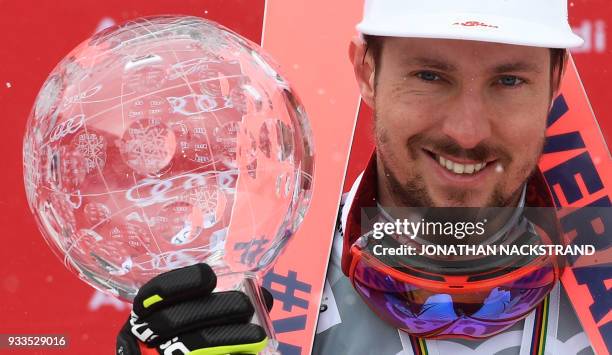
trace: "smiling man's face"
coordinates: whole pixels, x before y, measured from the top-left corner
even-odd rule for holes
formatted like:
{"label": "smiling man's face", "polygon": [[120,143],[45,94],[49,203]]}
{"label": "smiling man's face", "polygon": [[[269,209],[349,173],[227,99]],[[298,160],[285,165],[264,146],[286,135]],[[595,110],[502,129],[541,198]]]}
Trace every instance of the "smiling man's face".
{"label": "smiling man's face", "polygon": [[[385,38],[375,72],[372,58],[368,55],[361,67],[355,67],[363,98],[371,105],[375,113],[375,135],[377,151],[378,189],[380,203],[387,206],[473,206],[508,206],[516,203],[523,185],[536,166],[542,151],[545,135],[546,119],[551,103],[551,62],[549,49],[470,41],[400,38]],[[355,64],[360,51],[353,46],[351,50]]]}

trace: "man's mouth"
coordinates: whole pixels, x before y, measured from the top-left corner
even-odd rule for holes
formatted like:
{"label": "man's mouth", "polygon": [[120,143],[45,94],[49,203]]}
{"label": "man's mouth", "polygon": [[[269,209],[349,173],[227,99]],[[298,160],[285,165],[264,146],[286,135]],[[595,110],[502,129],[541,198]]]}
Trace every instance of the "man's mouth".
{"label": "man's mouth", "polygon": [[430,151],[425,150],[430,157],[435,161],[442,167],[451,172],[455,174],[462,175],[474,175],[486,168],[490,161],[484,161],[478,162],[474,161],[470,162],[463,161],[463,162],[456,161],[449,157],[443,157],[442,155],[436,154]]}
{"label": "man's mouth", "polygon": [[456,174],[475,174],[482,170],[482,169],[486,167],[487,163],[483,162],[475,164],[463,164],[447,159],[439,155],[437,160],[440,165],[450,171]]}

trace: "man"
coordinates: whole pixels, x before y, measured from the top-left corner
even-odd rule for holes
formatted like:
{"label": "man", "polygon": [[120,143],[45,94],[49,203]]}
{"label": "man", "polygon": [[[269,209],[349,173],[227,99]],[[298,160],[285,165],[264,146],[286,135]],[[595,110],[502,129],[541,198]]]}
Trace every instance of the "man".
{"label": "man", "polygon": [[[550,195],[537,167],[544,143],[547,116],[557,95],[567,58],[566,49],[580,45],[583,41],[572,33],[567,20],[567,5],[564,0],[530,1],[432,1],[366,0],[363,21],[356,27],[363,35],[351,41],[349,53],[362,98],[374,111],[376,149],[370,162],[343,200],[329,268],[313,354],[412,354],[453,352],[459,354],[524,354],[546,350],[553,354],[592,354],[588,342],[565,295],[559,301],[560,288],[551,283],[552,297],[541,292],[520,317],[510,309],[523,301],[507,284],[490,286],[483,295],[442,289],[431,290],[438,281],[419,280],[421,272],[448,282],[451,272],[461,275],[457,262],[446,269],[436,270],[445,261],[424,259],[427,267],[415,267],[415,255],[403,258],[375,255],[371,246],[449,244],[434,238],[385,236],[391,243],[373,239],[363,220],[364,210],[374,208],[378,210],[372,220],[394,222],[392,211],[398,207],[495,207],[552,206]],[[517,232],[522,216],[510,213],[498,218],[502,225],[490,232],[498,243],[516,234],[529,235],[526,231]],[[539,338],[538,323],[559,327],[556,334]],[[485,273],[487,262],[472,261],[460,267]],[[556,308],[547,314],[531,310],[552,299]],[[494,298],[500,295],[509,298],[497,303],[505,310],[493,310]],[[509,267],[506,276],[522,269]],[[465,281],[455,287],[474,286]],[[482,315],[488,312],[494,315],[488,319]]]}

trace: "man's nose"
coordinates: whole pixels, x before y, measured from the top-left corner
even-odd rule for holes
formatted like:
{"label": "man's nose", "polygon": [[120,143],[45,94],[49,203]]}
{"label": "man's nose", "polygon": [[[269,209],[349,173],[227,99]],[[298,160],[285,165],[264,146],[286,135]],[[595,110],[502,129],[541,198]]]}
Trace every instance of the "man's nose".
{"label": "man's nose", "polygon": [[474,89],[466,89],[452,98],[445,110],[446,111],[442,127],[442,133],[453,139],[456,142],[464,149],[470,149],[475,148],[478,144],[487,139],[491,136],[491,113],[486,104],[486,99],[483,94]]}

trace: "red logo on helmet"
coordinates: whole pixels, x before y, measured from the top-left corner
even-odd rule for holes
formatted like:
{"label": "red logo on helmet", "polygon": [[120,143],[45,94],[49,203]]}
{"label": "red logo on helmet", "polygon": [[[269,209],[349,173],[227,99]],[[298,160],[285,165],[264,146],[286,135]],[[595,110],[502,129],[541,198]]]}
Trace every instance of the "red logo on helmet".
{"label": "red logo on helmet", "polygon": [[478,26],[479,27],[498,28],[499,27],[495,25],[491,25],[478,21],[468,21],[464,22],[457,22],[452,25],[458,25],[466,27],[474,27]]}

